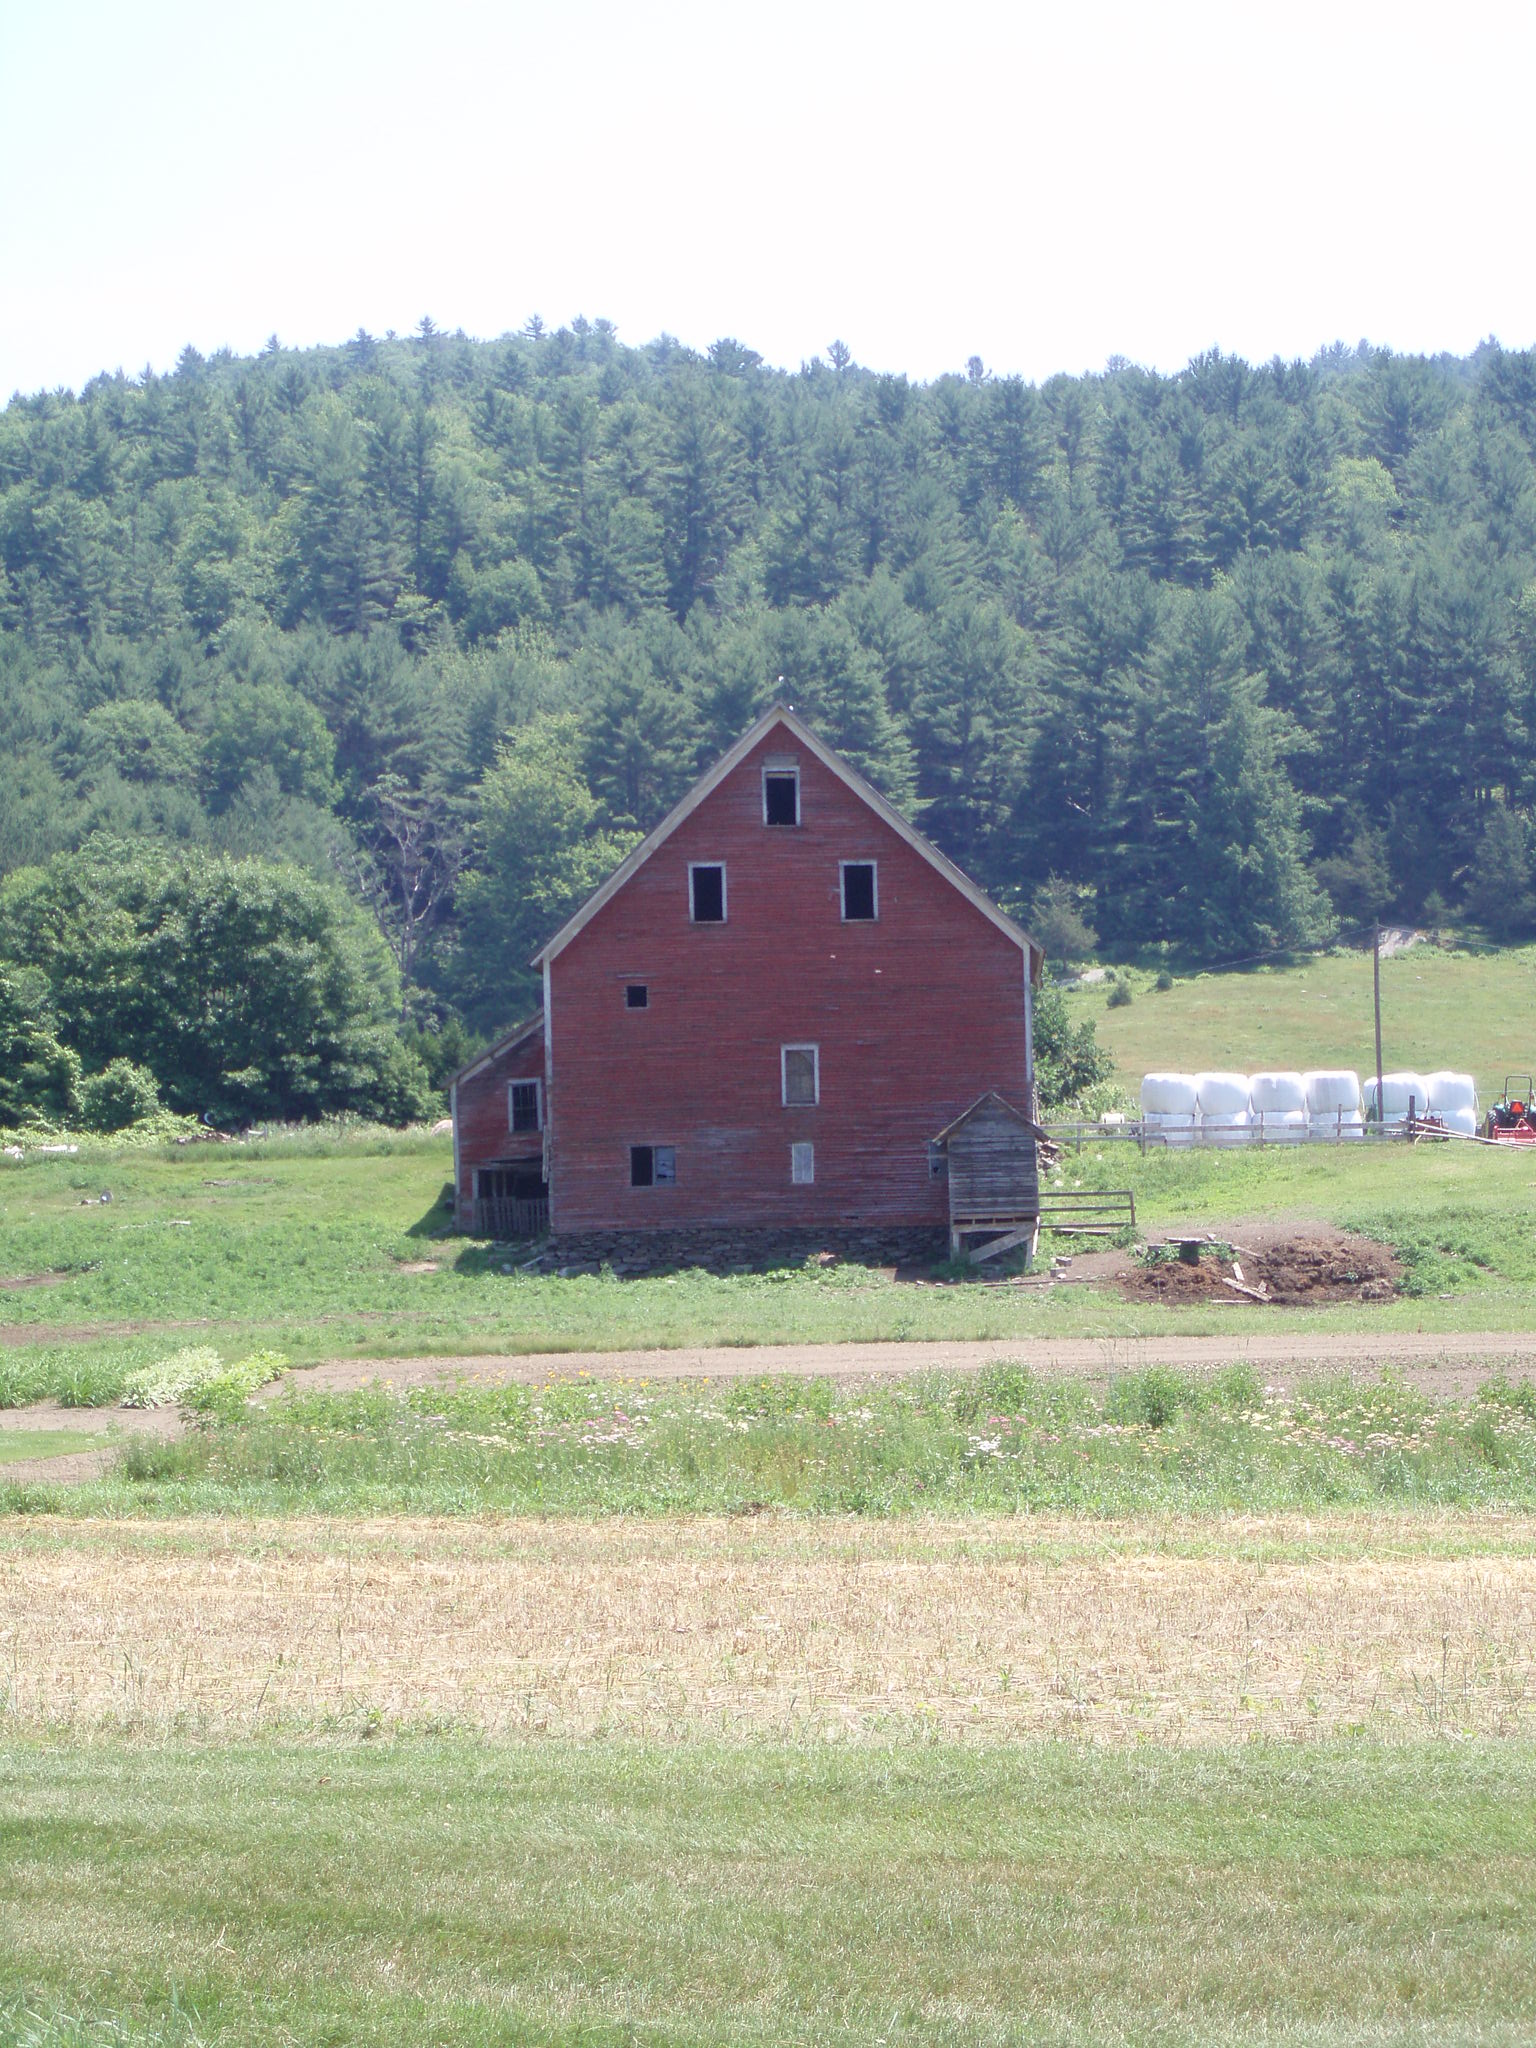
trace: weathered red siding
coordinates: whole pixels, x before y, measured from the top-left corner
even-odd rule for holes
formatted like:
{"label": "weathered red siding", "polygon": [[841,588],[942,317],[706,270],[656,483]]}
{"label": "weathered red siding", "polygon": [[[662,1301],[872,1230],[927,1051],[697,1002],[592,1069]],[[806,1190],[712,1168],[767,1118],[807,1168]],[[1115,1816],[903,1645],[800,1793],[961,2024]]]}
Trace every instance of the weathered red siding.
{"label": "weathered red siding", "polygon": [[515,1080],[544,1080],[544,1040],[542,1028],[535,1028],[531,1034],[503,1051],[493,1052],[484,1065],[456,1083],[455,1102],[457,1165],[457,1216],[467,1224],[472,1214],[475,1168],[498,1163],[539,1163],[543,1156],[544,1132],[511,1132],[508,1085]]}
{"label": "weathered red siding", "polygon": [[[946,1185],[930,1177],[926,1142],[987,1089],[1027,1101],[1024,1005],[1026,954],[785,729],[772,729],[551,962],[549,973],[551,1220],[554,1231],[726,1224],[945,1224]],[[801,825],[769,828],[761,820],[763,755],[796,756],[801,774]],[[780,1045],[801,1041],[820,1045],[820,1106],[781,1107]],[[728,921],[721,926],[689,923],[688,863],[715,860],[727,864]],[[840,921],[840,860],[878,861],[878,920],[848,924]],[[631,1144],[676,1145],[677,1184],[642,1190],[628,1186]],[[815,1184],[792,1185],[790,1144],[814,1142]],[[625,1008],[625,983],[646,982],[649,1008]]]}

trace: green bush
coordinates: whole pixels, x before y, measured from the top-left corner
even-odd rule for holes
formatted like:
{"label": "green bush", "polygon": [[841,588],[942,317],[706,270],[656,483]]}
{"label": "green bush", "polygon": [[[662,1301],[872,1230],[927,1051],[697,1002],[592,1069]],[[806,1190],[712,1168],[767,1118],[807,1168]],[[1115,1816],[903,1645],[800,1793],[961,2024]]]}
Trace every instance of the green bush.
{"label": "green bush", "polygon": [[1131,988],[1125,981],[1116,980],[1109,990],[1106,1007],[1113,1009],[1130,1005],[1133,999]]}
{"label": "green bush", "polygon": [[125,1130],[157,1115],[161,1107],[158,1089],[152,1072],[126,1058],[116,1058],[100,1073],[88,1077],[82,1082],[79,1092],[82,1123],[91,1131],[106,1134]]}

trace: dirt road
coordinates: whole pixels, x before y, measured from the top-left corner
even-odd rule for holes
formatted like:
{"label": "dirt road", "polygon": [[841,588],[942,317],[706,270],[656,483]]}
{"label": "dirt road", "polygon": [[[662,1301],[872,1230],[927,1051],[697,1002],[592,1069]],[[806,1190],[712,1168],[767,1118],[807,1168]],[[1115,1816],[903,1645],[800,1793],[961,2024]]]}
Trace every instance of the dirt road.
{"label": "dirt road", "polygon": [[1330,1369],[1370,1376],[1392,1367],[1429,1391],[1455,1392],[1497,1373],[1536,1372],[1536,1333],[1302,1332],[1147,1337],[1006,1339],[693,1348],[328,1361],[290,1376],[271,1390],[268,1399],[315,1387],[342,1390],[374,1382],[406,1388],[465,1377],[539,1384],[553,1378],[665,1380],[797,1375],[852,1379],[888,1378],[925,1370],[968,1371],[1002,1360],[1021,1362],[1039,1373],[1102,1377],[1152,1366],[1211,1371],[1240,1361],[1251,1364],[1277,1386]]}

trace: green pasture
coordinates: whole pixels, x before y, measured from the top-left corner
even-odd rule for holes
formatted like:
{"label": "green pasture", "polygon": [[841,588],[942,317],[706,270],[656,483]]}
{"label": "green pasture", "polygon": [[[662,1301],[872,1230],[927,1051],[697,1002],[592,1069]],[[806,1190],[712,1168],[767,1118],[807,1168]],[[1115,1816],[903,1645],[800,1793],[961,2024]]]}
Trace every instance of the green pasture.
{"label": "green pasture", "polygon": [[1112,1753],[1053,1743],[1009,1749],[487,1744],[427,1738],[347,1746],[9,1746],[0,1763],[0,2035],[24,2042],[308,2047],[355,2041],[708,2048],[715,2044],[1026,2044],[1467,2044],[1511,2048],[1536,2034],[1536,1754],[1520,1743],[1380,1745],[1348,1739],[1296,1748]]}
{"label": "green pasture", "polygon": [[1131,1144],[1093,1144],[1062,1162],[1063,1186],[1132,1187],[1144,1230],[1233,1227],[1248,1219],[1336,1222],[1393,1244],[1407,1264],[1407,1293],[1392,1304],[1303,1310],[1167,1308],[1073,1287],[1046,1293],[997,1284],[915,1285],[884,1270],[834,1266],[715,1276],[694,1270],[636,1279],[518,1274],[515,1251],[454,1236],[443,1201],[450,1156],[445,1140],[370,1137],[318,1146],[199,1147],[161,1154],[120,1149],[0,1167],[0,1282],[46,1278],[47,1284],[0,1286],[0,1405],[56,1396],[80,1405],[117,1401],[130,1374],[185,1346],[213,1346],[230,1362],[267,1348],[302,1364],[326,1356],[522,1353],[691,1345],[1072,1335],[1102,1337],[1263,1328],[1525,1330],[1536,1316],[1536,1158],[1472,1147],[1295,1148],[1141,1156]]}
{"label": "green pasture", "polygon": [[[1172,988],[1158,992],[1151,971],[1119,967],[1116,975],[1133,992],[1130,1004],[1109,1007],[1109,982],[1076,987],[1067,992],[1072,1020],[1093,1017],[1101,1044],[1114,1056],[1119,1084],[1135,1093],[1145,1072],[1346,1067],[1365,1075],[1375,1070],[1372,953],[1350,949],[1299,962],[1177,977]],[[1451,950],[1421,943],[1382,961],[1383,1058],[1385,1070],[1472,1072],[1486,1104],[1514,1069],[1536,1069],[1536,946],[1487,951]]]}

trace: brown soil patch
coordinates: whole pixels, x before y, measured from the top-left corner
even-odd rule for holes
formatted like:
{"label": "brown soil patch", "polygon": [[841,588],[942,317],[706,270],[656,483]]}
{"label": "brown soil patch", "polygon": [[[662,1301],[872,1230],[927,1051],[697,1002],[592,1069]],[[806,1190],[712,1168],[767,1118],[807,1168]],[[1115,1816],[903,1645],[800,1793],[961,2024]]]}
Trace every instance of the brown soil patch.
{"label": "brown soil patch", "polygon": [[44,1273],[16,1276],[0,1277],[0,1290],[19,1290],[34,1287],[43,1287],[61,1284],[71,1277],[66,1271],[50,1271]]}
{"label": "brown soil patch", "polygon": [[1252,1302],[1240,1288],[1256,1289],[1277,1306],[1295,1307],[1340,1302],[1388,1302],[1396,1297],[1403,1275],[1402,1265],[1388,1248],[1368,1238],[1310,1227],[1292,1235],[1258,1231],[1234,1233],[1229,1253],[1211,1245],[1192,1265],[1175,1256],[1129,1263],[1117,1277],[1121,1294],[1133,1301],[1153,1300],[1172,1305],[1205,1301]]}
{"label": "brown soil patch", "polygon": [[1062,1735],[1118,1743],[1308,1739],[1349,1726],[1385,1736],[1528,1735],[1536,1729],[1536,1524],[1503,1519],[1469,1555],[1442,1555],[1391,1523],[1374,1533],[1344,1517],[1238,1519],[1215,1546],[1181,1544],[1170,1524],[1085,1525],[1061,1517],[905,1524],[766,1516],[753,1520],[447,1521],[14,1525],[0,1537],[0,1636],[4,1637],[8,1725],[18,1731],[122,1726],[216,1734],[335,1725],[456,1725],[501,1734],[741,1739],[808,1734],[879,1740],[905,1732],[985,1740]]}

